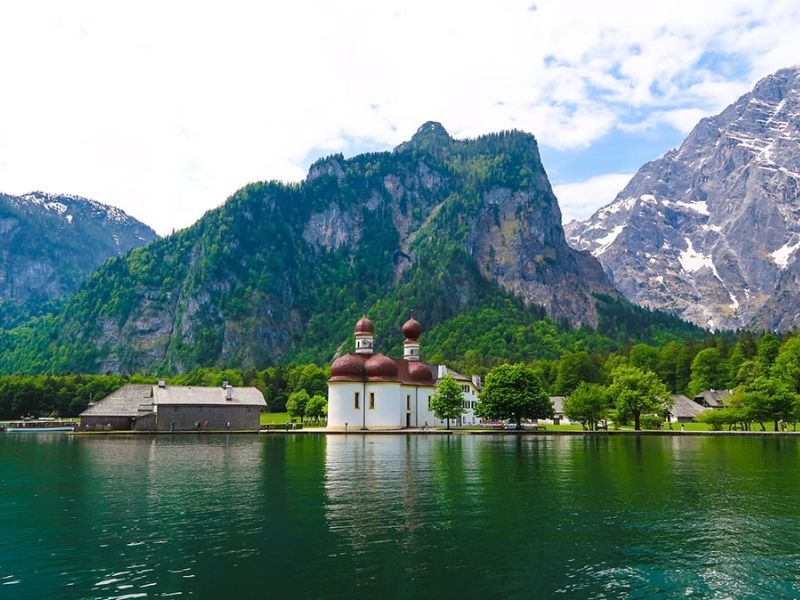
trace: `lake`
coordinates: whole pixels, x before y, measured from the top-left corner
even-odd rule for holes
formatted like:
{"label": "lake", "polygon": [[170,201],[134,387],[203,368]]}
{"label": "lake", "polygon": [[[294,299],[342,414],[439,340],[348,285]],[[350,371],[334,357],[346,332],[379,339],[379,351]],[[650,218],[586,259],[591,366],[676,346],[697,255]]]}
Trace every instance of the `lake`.
{"label": "lake", "polygon": [[154,598],[192,596],[196,598],[317,597],[542,597],[782,597],[800,596],[800,439],[792,437],[731,437],[350,435],[346,436],[278,435],[82,436],[0,433],[0,598]]}

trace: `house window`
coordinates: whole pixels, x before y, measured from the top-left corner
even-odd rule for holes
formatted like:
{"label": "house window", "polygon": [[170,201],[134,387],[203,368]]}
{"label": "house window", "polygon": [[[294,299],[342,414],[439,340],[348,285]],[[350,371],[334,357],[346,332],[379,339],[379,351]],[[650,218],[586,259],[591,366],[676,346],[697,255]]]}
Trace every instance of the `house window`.
{"label": "house window", "polygon": [[370,392],[369,397],[369,406],[370,410],[375,408],[375,394],[374,392]]}
{"label": "house window", "polygon": [[427,399],[427,406],[429,412],[431,409],[431,396],[429,395]]}
{"label": "house window", "polygon": [[355,391],[354,396],[354,409],[356,409],[356,410],[360,408],[360,393]]}

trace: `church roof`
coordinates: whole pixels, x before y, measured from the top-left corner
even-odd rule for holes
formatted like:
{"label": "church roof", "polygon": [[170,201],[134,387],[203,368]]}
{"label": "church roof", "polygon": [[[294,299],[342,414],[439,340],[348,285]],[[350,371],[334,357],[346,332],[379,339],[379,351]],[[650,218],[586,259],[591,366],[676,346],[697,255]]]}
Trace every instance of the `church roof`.
{"label": "church roof", "polygon": [[330,382],[374,382],[379,381],[399,383],[412,386],[433,385],[436,379],[435,374],[437,367],[429,364],[388,357],[382,354],[372,354],[364,355],[353,353],[348,353],[335,360],[332,365]]}

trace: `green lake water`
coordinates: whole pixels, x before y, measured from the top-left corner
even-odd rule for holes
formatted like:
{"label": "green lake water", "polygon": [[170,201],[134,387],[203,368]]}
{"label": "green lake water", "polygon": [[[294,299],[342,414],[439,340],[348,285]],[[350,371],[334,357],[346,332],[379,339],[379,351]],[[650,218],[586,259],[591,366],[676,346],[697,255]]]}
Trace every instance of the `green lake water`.
{"label": "green lake water", "polygon": [[800,439],[791,437],[475,436],[256,436],[81,436],[0,433],[0,598],[111,598],[424,597],[580,597],[619,598],[697,597],[770,598],[800,596]]}

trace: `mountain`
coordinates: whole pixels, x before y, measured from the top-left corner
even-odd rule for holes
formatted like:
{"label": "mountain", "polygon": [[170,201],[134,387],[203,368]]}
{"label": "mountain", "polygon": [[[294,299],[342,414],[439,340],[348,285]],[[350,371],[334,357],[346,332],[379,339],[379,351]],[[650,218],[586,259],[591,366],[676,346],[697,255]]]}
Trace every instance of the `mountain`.
{"label": "mountain", "polygon": [[36,192],[20,196],[0,194],[0,328],[6,328],[51,309],[60,298],[76,291],[84,279],[109,257],[120,256],[135,247],[148,243],[158,237],[151,229],[119,209],[76,196]]}
{"label": "mountain", "polygon": [[377,321],[382,348],[400,343],[398,324],[412,307],[428,328],[467,311],[511,301],[528,315],[549,315],[563,323],[592,326],[600,321],[594,293],[612,301],[619,297],[594,258],[567,245],[561,225],[561,216],[532,135],[514,130],[467,140],[453,140],[439,123],[424,123],[411,140],[388,152],[360,155],[346,160],[339,154],[316,161],[301,184],[265,182],[246,186],[191,227],[103,264],[57,314],[0,337],[0,370],[16,372],[127,372],[144,370],[182,372],[197,366],[230,365],[249,368],[291,358],[327,360],[350,344],[353,322],[365,309]]}
{"label": "mountain", "polygon": [[759,81],[751,92],[744,95],[718,115],[702,119],[679,147],[641,168],[611,204],[597,211],[587,222],[572,222],[565,227],[569,241],[576,248],[587,250],[600,260],[616,287],[632,302],[674,313],[705,328],[734,329],[745,327],[791,328],[799,317],[798,249],[800,245],[800,67],[784,69]]}

